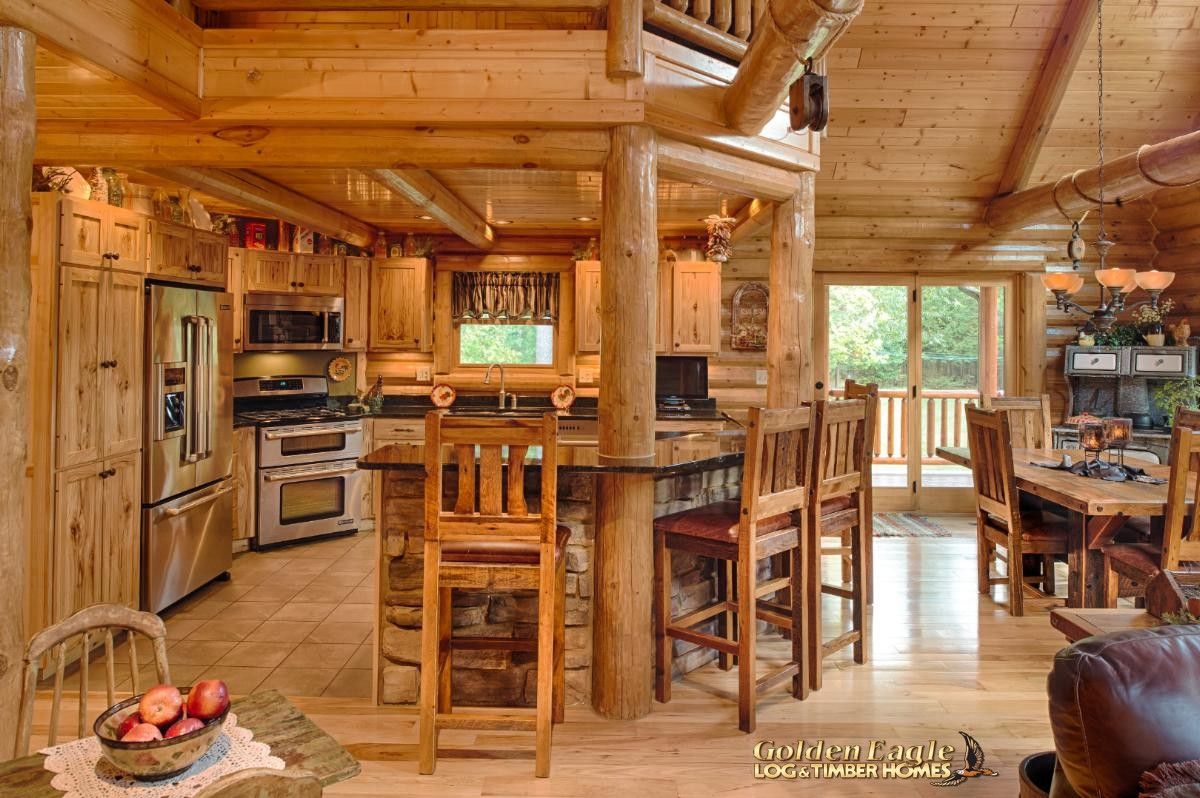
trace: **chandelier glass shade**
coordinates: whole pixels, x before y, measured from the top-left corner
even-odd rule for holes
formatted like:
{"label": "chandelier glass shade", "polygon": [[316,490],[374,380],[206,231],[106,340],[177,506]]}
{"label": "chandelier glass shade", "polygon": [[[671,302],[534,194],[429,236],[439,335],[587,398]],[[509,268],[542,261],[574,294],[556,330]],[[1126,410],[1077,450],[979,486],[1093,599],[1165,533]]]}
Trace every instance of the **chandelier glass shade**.
{"label": "chandelier glass shade", "polygon": [[1157,309],[1162,292],[1173,283],[1175,273],[1152,269],[1141,273],[1133,269],[1110,268],[1097,270],[1094,275],[1101,286],[1101,304],[1095,309],[1088,309],[1070,299],[1083,288],[1085,281],[1083,276],[1074,272],[1048,272],[1041,275],[1042,284],[1055,296],[1057,308],[1064,312],[1081,312],[1091,317],[1084,330],[1108,330],[1115,322],[1118,315],[1126,309],[1126,297],[1139,288],[1147,292],[1151,298],[1132,307],[1148,304]]}

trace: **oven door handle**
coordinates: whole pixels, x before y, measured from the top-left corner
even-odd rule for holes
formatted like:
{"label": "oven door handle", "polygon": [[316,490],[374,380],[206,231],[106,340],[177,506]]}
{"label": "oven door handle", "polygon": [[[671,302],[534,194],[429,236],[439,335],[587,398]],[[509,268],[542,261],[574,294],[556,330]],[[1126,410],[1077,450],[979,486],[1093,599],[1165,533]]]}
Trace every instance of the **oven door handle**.
{"label": "oven door handle", "polygon": [[210,503],[214,501],[221,496],[229,493],[234,490],[234,485],[230,484],[219,489],[207,495],[175,508],[168,508],[163,511],[165,516],[172,517],[176,517],[197,508]]}
{"label": "oven door handle", "polygon": [[326,427],[316,428],[309,430],[299,430],[284,432],[275,432],[267,431],[263,432],[263,437],[268,440],[276,440],[307,437],[313,437],[331,434],[344,433],[360,433],[362,429],[361,425],[349,425],[351,426],[333,427]]}
{"label": "oven door handle", "polygon": [[264,477],[266,482],[276,482],[312,478],[322,478],[335,475],[355,472],[359,470],[355,464],[326,470],[306,471],[290,470],[286,472],[267,473]]}

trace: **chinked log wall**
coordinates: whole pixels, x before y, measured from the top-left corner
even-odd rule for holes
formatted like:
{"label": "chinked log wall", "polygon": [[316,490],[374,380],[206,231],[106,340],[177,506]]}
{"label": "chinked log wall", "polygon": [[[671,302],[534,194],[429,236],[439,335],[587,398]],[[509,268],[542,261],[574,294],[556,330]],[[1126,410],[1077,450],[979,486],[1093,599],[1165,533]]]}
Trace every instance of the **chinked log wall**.
{"label": "chinked log wall", "polygon": [[1163,271],[1173,271],[1177,276],[1167,294],[1176,304],[1172,315],[1178,319],[1188,319],[1195,333],[1200,333],[1200,229],[1200,183],[1191,187],[1163,189],[1149,199],[1154,208],[1152,219],[1156,232],[1155,245],[1157,251],[1153,263],[1154,267]]}

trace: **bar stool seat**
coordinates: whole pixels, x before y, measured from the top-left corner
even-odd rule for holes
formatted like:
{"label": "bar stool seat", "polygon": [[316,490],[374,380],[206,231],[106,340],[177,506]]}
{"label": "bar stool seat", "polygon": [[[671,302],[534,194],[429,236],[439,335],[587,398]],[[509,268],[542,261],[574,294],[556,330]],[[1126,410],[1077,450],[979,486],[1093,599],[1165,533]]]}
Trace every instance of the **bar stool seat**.
{"label": "bar stool seat", "polygon": [[[655,519],[654,531],[681,538],[691,537],[736,546],[738,542],[740,501],[727,500],[675,513]],[[790,513],[782,513],[760,521],[757,526],[758,545],[762,546],[765,538],[779,532],[786,532],[790,529],[794,541],[799,529]],[[686,540],[672,540],[681,544],[686,547]]]}
{"label": "bar stool seat", "polygon": [[[441,561],[448,563],[493,563],[517,565],[538,565],[540,555],[540,545],[532,541],[486,538],[446,541],[441,546]],[[566,544],[570,536],[570,529],[561,525],[556,527],[556,558],[563,556]]]}

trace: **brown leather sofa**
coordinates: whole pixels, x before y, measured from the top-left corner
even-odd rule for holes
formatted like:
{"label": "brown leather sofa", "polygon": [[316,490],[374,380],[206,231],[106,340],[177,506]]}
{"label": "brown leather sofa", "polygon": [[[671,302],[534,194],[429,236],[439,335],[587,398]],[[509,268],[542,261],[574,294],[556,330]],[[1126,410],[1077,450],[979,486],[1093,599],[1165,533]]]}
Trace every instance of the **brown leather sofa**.
{"label": "brown leather sofa", "polygon": [[1049,794],[1052,798],[1137,798],[1141,774],[1161,764],[1200,760],[1200,624],[1134,630],[1084,639],[1058,653],[1048,680],[1050,716],[1058,763]]}

